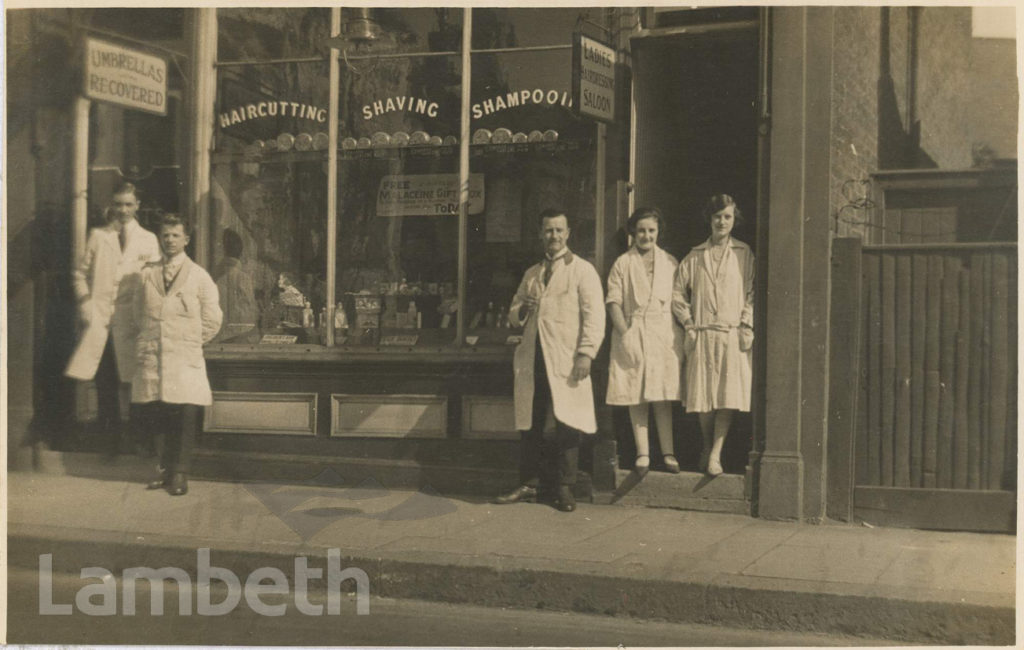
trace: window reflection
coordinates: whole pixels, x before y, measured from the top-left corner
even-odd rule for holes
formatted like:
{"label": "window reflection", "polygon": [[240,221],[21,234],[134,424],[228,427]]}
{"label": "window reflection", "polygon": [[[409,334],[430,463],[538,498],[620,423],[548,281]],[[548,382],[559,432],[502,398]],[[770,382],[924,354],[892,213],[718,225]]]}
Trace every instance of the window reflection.
{"label": "window reflection", "polygon": [[305,8],[297,9],[275,8],[251,8],[221,8],[217,10],[218,32],[218,61],[253,61],[297,57],[327,57],[330,48],[325,42],[330,34],[330,10],[326,8]]}
{"label": "window reflection", "polygon": [[476,145],[471,153],[470,170],[485,177],[486,212],[470,220],[468,239],[468,271],[467,326],[480,343],[504,343],[508,336],[506,311],[523,272],[541,258],[536,217],[546,208],[563,209],[573,221],[569,247],[577,254],[592,259],[594,251],[594,176],[593,123],[575,117],[569,106],[571,50],[474,55],[473,126],[476,141],[489,144]]}
{"label": "window reflection", "polygon": [[[458,56],[389,58],[344,65],[341,73],[339,125],[340,146],[338,186],[338,246],[336,340],[341,345],[446,345],[453,342],[456,316],[457,244],[457,189],[461,67]],[[365,74],[365,67],[373,65],[373,74]]]}
{"label": "window reflection", "polygon": [[473,9],[473,50],[509,47],[527,47],[571,44],[572,34],[580,18],[600,23],[603,9],[595,7],[553,8],[513,8],[490,7]]}
{"label": "window reflection", "polygon": [[[336,267],[326,270],[327,134],[326,113],[330,103],[328,62],[259,63],[219,66],[216,143],[211,180],[214,276],[221,288],[226,323],[220,343],[323,342],[330,326],[340,346],[443,347],[453,343],[460,307],[473,344],[504,344],[509,334],[505,311],[523,271],[540,258],[536,218],[544,208],[560,207],[573,218],[572,251],[593,258],[595,171],[593,123],[576,117],[571,106],[571,35],[580,16],[598,20],[600,9],[515,10],[496,8],[474,9],[473,49],[557,46],[543,51],[472,54],[471,133],[467,293],[464,306],[458,301],[458,187],[462,68],[458,55],[421,56],[433,52],[455,52],[461,47],[463,10],[439,8],[344,8],[338,95],[338,129]],[[329,10],[220,9],[221,59],[258,60],[325,55]],[[327,272],[334,274],[335,295],[326,295]],[[333,322],[325,322],[329,305],[337,310]]]}
{"label": "window reflection", "polygon": [[314,63],[231,66],[219,68],[216,143],[211,176],[212,274],[219,287],[225,319],[217,343],[321,343],[324,338],[322,315],[328,299],[325,288],[327,175],[326,164],[329,67],[326,63]]}

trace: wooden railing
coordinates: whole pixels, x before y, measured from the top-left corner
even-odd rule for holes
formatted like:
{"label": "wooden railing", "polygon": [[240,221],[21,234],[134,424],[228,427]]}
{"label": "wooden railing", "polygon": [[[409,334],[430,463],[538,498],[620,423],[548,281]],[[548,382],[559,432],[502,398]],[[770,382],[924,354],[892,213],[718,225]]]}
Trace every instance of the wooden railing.
{"label": "wooden railing", "polygon": [[1017,250],[1015,244],[986,243],[982,244],[934,244],[866,246],[862,248],[859,347],[859,386],[854,444],[856,485],[983,490],[1014,490],[1016,467]]}

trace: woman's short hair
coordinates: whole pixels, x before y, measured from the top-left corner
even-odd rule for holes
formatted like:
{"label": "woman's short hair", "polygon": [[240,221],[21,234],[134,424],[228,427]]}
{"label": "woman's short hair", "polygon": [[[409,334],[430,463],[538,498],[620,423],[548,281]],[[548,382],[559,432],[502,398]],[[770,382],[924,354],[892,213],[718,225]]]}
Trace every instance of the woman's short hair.
{"label": "woman's short hair", "polygon": [[191,238],[192,234],[192,228],[189,221],[173,213],[165,213],[160,217],[158,225],[158,233],[165,227],[171,227],[182,226],[185,235]]}
{"label": "woman's short hair", "polygon": [[134,196],[137,202],[139,201],[139,191],[133,183],[128,182],[124,182],[115,189],[111,196],[115,196],[123,194],[130,194]]}
{"label": "woman's short hair", "polygon": [[727,194],[715,194],[709,198],[703,210],[703,216],[706,222],[710,223],[711,217],[718,212],[730,206],[734,206],[734,221],[737,225],[743,222],[742,214],[739,207],[731,196]]}
{"label": "woman's short hair", "polygon": [[659,235],[663,233],[665,229],[665,222],[661,211],[656,207],[642,207],[635,209],[627,221],[626,227],[629,234],[635,236],[638,223],[643,219],[652,218],[656,220],[658,224]]}

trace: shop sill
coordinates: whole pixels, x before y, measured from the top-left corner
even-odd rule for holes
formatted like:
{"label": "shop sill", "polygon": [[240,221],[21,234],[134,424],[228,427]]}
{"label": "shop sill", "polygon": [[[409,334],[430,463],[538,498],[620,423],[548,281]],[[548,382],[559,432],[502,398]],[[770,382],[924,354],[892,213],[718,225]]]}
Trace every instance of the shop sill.
{"label": "shop sill", "polygon": [[494,344],[458,347],[454,346],[433,346],[411,347],[387,346],[340,346],[332,347],[310,344],[277,345],[261,344],[215,344],[204,347],[204,356],[209,361],[268,361],[326,363],[407,361],[442,364],[459,363],[510,363],[516,346]]}

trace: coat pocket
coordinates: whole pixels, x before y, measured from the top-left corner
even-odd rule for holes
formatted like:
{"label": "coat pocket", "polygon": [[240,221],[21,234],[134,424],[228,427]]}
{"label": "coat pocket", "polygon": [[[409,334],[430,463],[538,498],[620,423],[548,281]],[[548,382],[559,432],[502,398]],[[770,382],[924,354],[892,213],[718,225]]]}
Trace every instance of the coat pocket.
{"label": "coat pocket", "polygon": [[643,347],[641,339],[641,325],[635,324],[627,329],[621,340],[621,346],[623,353],[623,358],[628,367],[636,367],[642,364],[643,358]]}
{"label": "coat pocket", "polygon": [[738,329],[739,345],[740,350],[744,352],[751,350],[754,339],[754,333],[752,329],[747,327],[741,327]]}
{"label": "coat pocket", "polygon": [[684,332],[684,341],[683,346],[684,356],[689,357],[696,349],[697,339],[699,335],[694,328]]}

